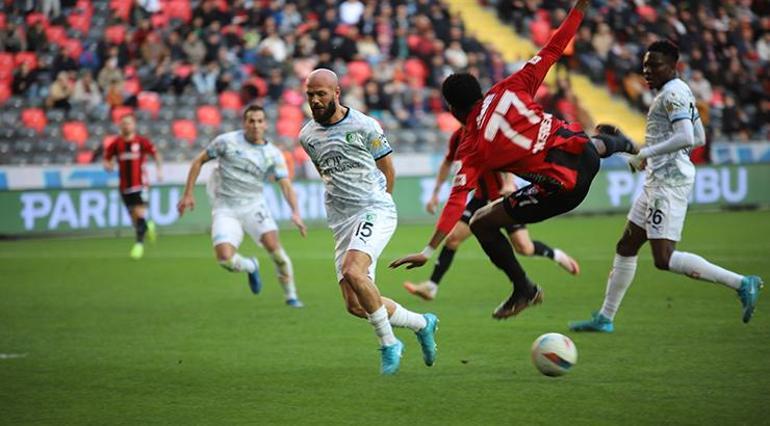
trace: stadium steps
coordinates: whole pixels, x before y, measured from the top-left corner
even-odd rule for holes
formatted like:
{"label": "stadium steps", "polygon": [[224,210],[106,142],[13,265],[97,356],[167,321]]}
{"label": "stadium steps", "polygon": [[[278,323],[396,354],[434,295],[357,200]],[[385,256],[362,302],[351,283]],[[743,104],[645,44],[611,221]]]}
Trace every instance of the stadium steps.
{"label": "stadium steps", "polygon": [[[446,0],[452,13],[459,13],[469,34],[474,34],[482,43],[489,43],[502,53],[506,61],[511,62],[526,60],[535,54],[538,50],[532,42],[520,36],[496,17],[495,13],[480,6],[476,0]],[[637,143],[644,143],[645,119],[643,114],[634,110],[628,103],[621,99],[613,97],[606,88],[597,87],[585,76],[572,73],[570,78],[575,94],[579,97],[582,104],[590,113],[595,123],[607,122],[618,126]],[[553,68],[547,77],[547,81],[552,82],[555,77]]]}

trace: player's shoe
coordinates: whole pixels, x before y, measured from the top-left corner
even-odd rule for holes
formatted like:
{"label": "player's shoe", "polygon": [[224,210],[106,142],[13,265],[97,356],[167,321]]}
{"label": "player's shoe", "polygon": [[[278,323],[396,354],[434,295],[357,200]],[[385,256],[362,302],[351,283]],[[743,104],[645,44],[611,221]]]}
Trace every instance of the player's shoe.
{"label": "player's shoe", "polygon": [[435,340],[435,335],[438,329],[439,320],[433,313],[427,313],[423,315],[426,321],[426,326],[415,333],[421,346],[424,362],[426,366],[432,366],[435,362],[437,354],[437,346]]}
{"label": "player's shoe", "polygon": [[254,263],[255,267],[254,272],[248,272],[248,280],[249,286],[253,294],[258,294],[261,292],[262,284],[259,268],[259,265],[256,258],[252,258],[248,259]]}
{"label": "player's shoe", "polygon": [[396,343],[388,346],[383,346],[379,349],[381,353],[381,369],[380,371],[382,375],[392,375],[396,374],[399,368],[401,359],[404,349],[404,345],[400,340],[396,339]]}
{"label": "player's shoe", "polygon": [[146,234],[148,239],[150,243],[155,243],[157,240],[157,235],[156,224],[152,221],[147,221],[147,232]]}
{"label": "player's shoe", "polygon": [[138,260],[142,258],[144,253],[144,245],[138,242],[133,245],[133,246],[130,252],[130,258],[134,260]]}
{"label": "player's shoe", "polygon": [[737,291],[739,297],[742,305],[742,321],[747,324],[751,319],[759,296],[760,290],[764,284],[761,278],[757,276],[745,276],[742,280],[740,288]]}
{"label": "player's shoe", "polygon": [[599,312],[593,312],[591,320],[569,322],[569,328],[571,331],[582,332],[599,332],[610,333],[614,331],[614,326],[612,320],[611,320]]}
{"label": "player's shoe", "polygon": [[293,299],[287,299],[285,302],[286,305],[295,308],[302,308],[305,306],[304,305],[300,300],[296,298],[291,298]]}
{"label": "player's shoe", "polygon": [[506,300],[497,307],[493,313],[492,317],[499,320],[502,319],[506,319],[512,316],[515,316],[528,307],[542,303],[544,297],[544,293],[541,287],[534,285],[531,290],[530,295],[522,296],[515,292]]}
{"label": "player's shoe", "polygon": [[424,300],[429,301],[434,300],[437,293],[437,285],[432,285],[427,281],[419,284],[415,284],[409,281],[404,281],[404,287],[408,292],[417,296]]}
{"label": "player's shoe", "polygon": [[568,272],[573,275],[578,275],[580,272],[580,268],[578,263],[570,256],[565,252],[557,248],[554,251],[554,260],[560,266]]}
{"label": "player's shoe", "polygon": [[596,126],[597,135],[595,137],[609,143],[614,142],[618,143],[623,149],[619,152],[624,152],[631,155],[637,155],[640,149],[618,128],[616,126],[609,124],[603,123]]}

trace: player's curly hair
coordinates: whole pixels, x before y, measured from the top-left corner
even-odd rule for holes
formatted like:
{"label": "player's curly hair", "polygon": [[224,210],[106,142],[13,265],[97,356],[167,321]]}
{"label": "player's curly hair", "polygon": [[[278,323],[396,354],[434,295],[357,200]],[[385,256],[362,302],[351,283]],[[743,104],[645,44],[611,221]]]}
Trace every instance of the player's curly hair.
{"label": "player's curly hair", "polygon": [[657,52],[662,54],[669,59],[672,63],[676,63],[679,58],[679,49],[677,45],[671,40],[666,39],[664,40],[659,40],[654,42],[648,47],[647,52]]}
{"label": "player's curly hair", "polygon": [[467,73],[457,73],[449,76],[445,79],[442,85],[442,94],[444,98],[451,107],[456,110],[465,111],[469,110],[475,103],[483,97],[482,91],[479,83],[474,75]]}

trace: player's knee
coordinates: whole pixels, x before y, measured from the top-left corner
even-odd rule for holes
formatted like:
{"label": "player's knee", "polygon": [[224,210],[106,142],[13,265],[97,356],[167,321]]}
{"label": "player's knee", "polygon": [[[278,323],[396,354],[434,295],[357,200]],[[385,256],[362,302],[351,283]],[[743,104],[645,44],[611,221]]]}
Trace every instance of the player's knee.
{"label": "player's knee", "polygon": [[449,248],[451,250],[457,250],[457,249],[461,244],[462,243],[462,239],[452,234],[450,234],[445,243],[445,247]]}
{"label": "player's knee", "polygon": [[234,255],[232,253],[218,252],[214,254],[217,260],[220,264],[225,263],[229,263]]}
{"label": "player's knee", "polygon": [[622,256],[627,257],[636,256],[638,252],[638,247],[634,244],[624,238],[621,238],[616,245],[616,253]]}
{"label": "player's knee", "polygon": [[354,286],[361,281],[366,278],[366,273],[361,271],[353,265],[345,265],[342,270],[342,274],[344,279],[349,283]]}
{"label": "player's knee", "polygon": [[515,252],[523,256],[532,256],[535,250],[534,245],[531,241],[522,242],[514,239],[512,242]]}
{"label": "player's knee", "polygon": [[669,257],[663,256],[654,256],[654,264],[657,269],[662,270],[668,270],[670,261]]}

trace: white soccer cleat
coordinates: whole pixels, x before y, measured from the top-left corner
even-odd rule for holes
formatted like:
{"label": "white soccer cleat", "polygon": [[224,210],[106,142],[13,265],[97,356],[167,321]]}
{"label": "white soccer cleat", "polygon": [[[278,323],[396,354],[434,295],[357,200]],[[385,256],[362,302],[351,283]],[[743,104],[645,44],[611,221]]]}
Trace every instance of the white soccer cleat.
{"label": "white soccer cleat", "polygon": [[404,287],[408,292],[417,296],[424,300],[429,301],[434,300],[436,296],[438,288],[436,285],[426,281],[419,284],[415,284],[409,281],[404,282]]}

